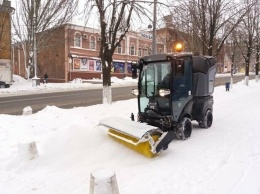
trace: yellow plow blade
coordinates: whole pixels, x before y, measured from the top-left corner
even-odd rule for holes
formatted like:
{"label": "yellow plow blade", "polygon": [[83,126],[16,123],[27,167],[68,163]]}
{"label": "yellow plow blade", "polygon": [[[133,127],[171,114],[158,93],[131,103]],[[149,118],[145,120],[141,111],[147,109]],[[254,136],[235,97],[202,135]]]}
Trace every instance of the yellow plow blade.
{"label": "yellow plow blade", "polygon": [[[124,145],[125,145],[131,149],[136,151],[141,154],[149,158],[151,158],[155,156],[157,154],[152,153],[151,150],[151,146],[148,140],[144,142],[138,143],[136,142],[140,141],[138,139],[133,137],[126,134],[121,133],[118,131],[111,128],[109,128],[108,133],[112,138]],[[159,138],[160,136],[158,135],[151,135],[151,136],[155,143]]]}

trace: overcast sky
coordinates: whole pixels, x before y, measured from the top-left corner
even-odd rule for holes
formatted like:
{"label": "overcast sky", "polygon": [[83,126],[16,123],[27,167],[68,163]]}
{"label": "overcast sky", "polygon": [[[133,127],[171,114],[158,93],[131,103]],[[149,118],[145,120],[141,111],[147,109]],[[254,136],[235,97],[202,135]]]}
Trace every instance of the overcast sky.
{"label": "overcast sky", "polygon": [[[84,0],[79,0],[78,13],[80,14],[74,18],[73,21],[74,22],[81,25],[85,25],[84,17],[83,14],[82,14],[85,8],[84,6],[86,1]],[[149,19],[144,19],[143,23],[142,21],[141,23],[135,16],[133,19],[134,21],[136,20],[140,22],[133,22],[132,23],[132,28],[138,30],[148,30],[148,25],[153,23],[151,22],[153,21],[149,21]],[[162,20],[163,16],[167,15],[167,13],[169,13],[166,8],[159,3],[157,5],[157,28],[162,25]],[[87,26],[92,27],[98,27],[98,21],[97,23],[98,15],[99,14],[93,13],[92,13],[90,18],[87,24]],[[154,6],[153,5],[154,0],[146,0],[146,2],[152,2],[150,3],[138,3],[140,4],[144,7],[146,7],[153,13]],[[16,3],[21,0],[11,0],[11,3],[12,7],[16,8]],[[159,0],[158,2],[166,3],[166,1],[164,0]],[[151,19],[153,19],[153,17],[151,14]],[[1,3],[2,0],[0,0]]]}

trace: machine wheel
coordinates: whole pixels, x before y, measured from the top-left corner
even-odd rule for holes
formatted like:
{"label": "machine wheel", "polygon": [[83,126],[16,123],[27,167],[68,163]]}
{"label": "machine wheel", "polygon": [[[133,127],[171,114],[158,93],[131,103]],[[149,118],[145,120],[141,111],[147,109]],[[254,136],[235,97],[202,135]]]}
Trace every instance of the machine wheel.
{"label": "machine wheel", "polygon": [[207,128],[211,127],[213,120],[213,115],[211,110],[207,110],[203,119],[204,120],[199,121],[199,126],[202,128]]}
{"label": "machine wheel", "polygon": [[186,117],[184,117],[180,122],[175,133],[176,138],[182,140],[188,139],[191,135],[192,131],[192,124],[190,119]]}

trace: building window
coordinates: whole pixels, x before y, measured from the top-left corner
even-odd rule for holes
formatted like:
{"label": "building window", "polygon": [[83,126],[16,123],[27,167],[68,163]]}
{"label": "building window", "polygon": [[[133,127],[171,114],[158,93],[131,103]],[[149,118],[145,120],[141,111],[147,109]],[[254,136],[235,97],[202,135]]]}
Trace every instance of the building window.
{"label": "building window", "polygon": [[92,50],[96,49],[96,40],[95,36],[91,36],[90,39],[90,49],[94,49]]}
{"label": "building window", "polygon": [[122,54],[122,46],[120,44],[117,48],[117,52],[118,54]]}
{"label": "building window", "polygon": [[148,54],[148,50],[147,45],[145,45],[144,50],[144,56],[147,56]]}
{"label": "building window", "polygon": [[150,56],[152,53],[152,47],[150,45],[148,53]]}
{"label": "building window", "polygon": [[131,46],[130,50],[131,49],[130,51],[130,55],[135,55],[135,45],[136,44],[132,43]]}
{"label": "building window", "polygon": [[159,53],[163,53],[162,48],[159,48]]}
{"label": "building window", "polygon": [[82,47],[82,37],[80,33],[75,33],[74,38],[74,46],[77,47]]}
{"label": "building window", "polygon": [[138,50],[138,56],[141,57],[142,55],[142,50],[141,46]]}

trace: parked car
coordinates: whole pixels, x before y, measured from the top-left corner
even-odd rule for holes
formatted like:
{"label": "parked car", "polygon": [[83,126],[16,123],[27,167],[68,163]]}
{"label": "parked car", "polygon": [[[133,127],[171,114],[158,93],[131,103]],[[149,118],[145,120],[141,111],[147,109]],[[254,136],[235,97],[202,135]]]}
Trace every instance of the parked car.
{"label": "parked car", "polygon": [[3,81],[0,81],[0,88],[9,88],[11,86],[9,84],[5,84],[7,83]]}

